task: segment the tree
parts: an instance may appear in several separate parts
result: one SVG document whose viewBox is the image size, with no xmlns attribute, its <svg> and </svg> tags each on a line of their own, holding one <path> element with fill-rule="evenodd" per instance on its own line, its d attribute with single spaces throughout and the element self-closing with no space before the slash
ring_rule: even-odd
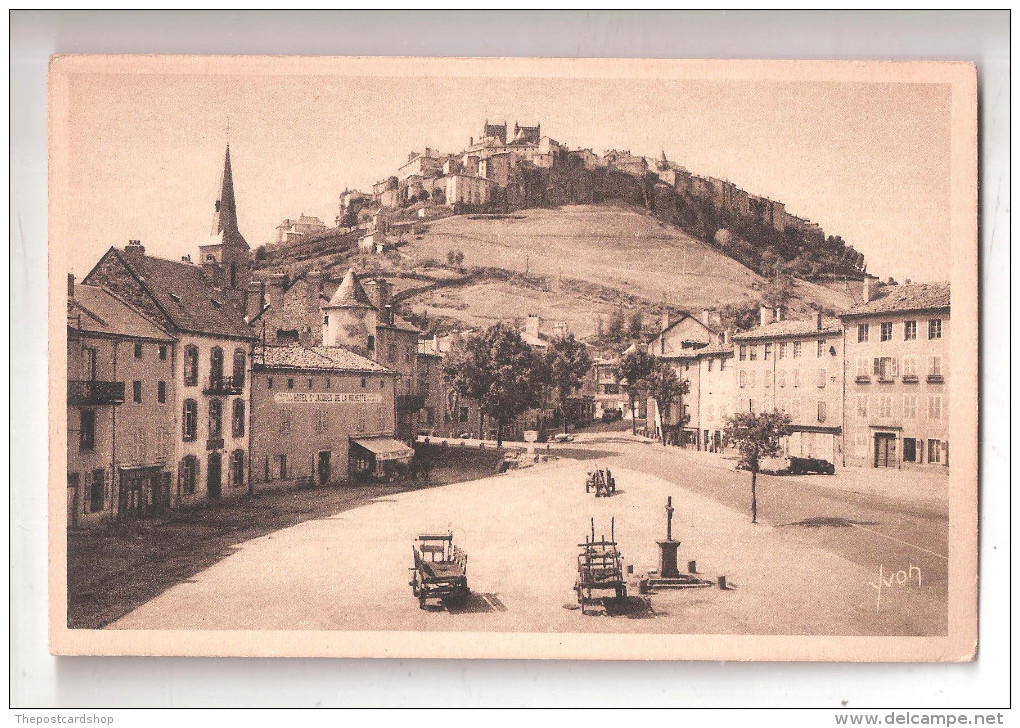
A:
<svg viewBox="0 0 1020 728">
<path fill-rule="evenodd" d="M 481 335 L 471 338 L 461 347 L 455 348 L 448 357 L 444 368 L 447 380 L 458 394 L 478 401 L 481 413 L 497 420 L 497 445 L 501 447 L 504 426 L 537 403 L 538 388 L 534 386 L 535 356 L 532 350 L 516 330 L 501 322 L 492 326 Z"/>
<path fill-rule="evenodd" d="M 582 386 L 582 379 L 591 369 L 593 362 L 585 344 L 577 340 L 573 334 L 555 340 L 548 353 L 548 367 L 551 383 L 556 389 L 563 425 L 564 434 L 568 432 L 567 400 L 571 394 Z"/>
<path fill-rule="evenodd" d="M 455 254 L 454 261 L 458 266 L 462 265 L 465 256 L 462 250 L 458 250 Z"/>
<path fill-rule="evenodd" d="M 645 379 L 645 383 L 651 396 L 655 402 L 663 422 L 661 430 L 661 440 L 664 447 L 666 443 L 665 420 L 671 407 L 676 403 L 679 409 L 678 424 L 681 432 L 689 417 L 684 415 L 683 396 L 690 392 L 690 384 L 688 380 L 682 378 L 678 372 L 664 360 L 654 360 L 650 374 Z"/>
<path fill-rule="evenodd" d="M 620 368 L 621 376 L 627 381 L 626 388 L 630 401 L 630 406 L 632 417 L 632 431 L 636 435 L 636 421 L 635 404 L 639 391 L 646 377 L 651 373 L 654 362 L 654 358 L 644 348 L 636 347 L 622 358 Z"/>
<path fill-rule="evenodd" d="M 643 328 L 643 312 L 637 309 L 632 315 L 629 324 L 629 334 L 631 339 L 640 339 Z"/>
<path fill-rule="evenodd" d="M 456 251 L 452 249 L 449 249 L 446 257 L 449 265 L 454 265 L 456 262 Z"/>
<path fill-rule="evenodd" d="M 748 469 L 751 473 L 751 496 L 752 524 L 757 522 L 756 480 L 761 459 L 777 455 L 780 451 L 780 439 L 790 433 L 791 416 L 775 410 L 771 412 L 753 413 L 741 413 L 728 418 L 725 428 L 725 439 L 738 448 L 740 455 L 739 467 Z"/>
<path fill-rule="evenodd" d="M 606 333 L 608 338 L 612 341 L 619 341 L 623 339 L 625 320 L 622 306 L 613 311 L 609 320 Z"/>
</svg>

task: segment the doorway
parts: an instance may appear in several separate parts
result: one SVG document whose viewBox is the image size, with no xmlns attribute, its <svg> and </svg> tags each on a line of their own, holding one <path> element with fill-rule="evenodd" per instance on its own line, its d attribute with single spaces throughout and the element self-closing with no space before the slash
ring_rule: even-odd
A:
<svg viewBox="0 0 1020 728">
<path fill-rule="evenodd" d="M 325 485 L 329 483 L 331 479 L 331 451 L 320 451 L 318 454 L 317 466 L 318 480 L 318 485 Z"/>
<path fill-rule="evenodd" d="M 219 499 L 221 495 L 221 479 L 222 463 L 221 454 L 217 452 L 209 453 L 208 459 L 207 478 L 207 494 L 210 499 Z"/>
<path fill-rule="evenodd" d="M 896 442 L 896 435 L 888 433 L 875 433 L 875 446 L 874 467 L 893 468 L 897 467 Z"/>
</svg>

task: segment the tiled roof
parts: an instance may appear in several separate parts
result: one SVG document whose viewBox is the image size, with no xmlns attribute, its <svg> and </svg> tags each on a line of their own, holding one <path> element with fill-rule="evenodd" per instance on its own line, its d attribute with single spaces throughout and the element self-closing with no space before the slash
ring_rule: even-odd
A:
<svg viewBox="0 0 1020 728">
<path fill-rule="evenodd" d="M 349 269 L 342 282 L 330 300 L 328 305 L 338 307 L 360 307 L 375 308 L 359 280 L 353 269 Z"/>
<path fill-rule="evenodd" d="M 74 297 L 68 299 L 68 326 L 78 331 L 166 341 L 172 341 L 173 337 L 130 305 L 112 293 L 98 286 L 79 284 L 75 286 Z"/>
<path fill-rule="evenodd" d="M 308 369 L 334 371 L 385 373 L 390 372 L 386 368 L 368 359 L 341 347 L 268 346 L 256 353 L 257 360 L 261 358 L 261 366 L 268 368 Z"/>
<path fill-rule="evenodd" d="M 816 320 L 813 316 L 809 319 L 789 320 L 775 322 L 738 333 L 733 336 L 734 341 L 783 337 L 788 336 L 807 336 L 821 334 L 838 334 L 842 332 L 842 325 L 838 319 L 828 318 L 823 318 L 820 329 Z"/>
<path fill-rule="evenodd" d="M 313 348 L 315 352 L 332 360 L 336 368 L 351 371 L 368 371 L 382 373 L 394 373 L 393 371 L 372 360 L 357 354 L 347 348 L 334 346 L 318 346 Z"/>
<path fill-rule="evenodd" d="M 841 315 L 844 317 L 904 311 L 914 311 L 950 308 L 950 284 L 946 282 L 894 285 L 884 286 L 879 289 L 876 298 L 866 303 L 858 304 Z"/>
<path fill-rule="evenodd" d="M 200 267 L 187 263 L 171 261 L 141 254 L 126 254 L 113 250 L 117 255 L 135 274 L 178 329 L 189 332 L 247 338 L 256 338 L 244 320 L 244 313 L 225 298 L 223 291 L 213 288 L 204 276 Z"/>
</svg>

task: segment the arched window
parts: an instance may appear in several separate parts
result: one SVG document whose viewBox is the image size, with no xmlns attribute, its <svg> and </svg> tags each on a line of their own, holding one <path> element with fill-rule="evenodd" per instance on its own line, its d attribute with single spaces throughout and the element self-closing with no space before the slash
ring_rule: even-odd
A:
<svg viewBox="0 0 1020 728">
<path fill-rule="evenodd" d="M 196 400 L 188 399 L 183 403 L 182 424 L 182 433 L 184 441 L 192 441 L 196 439 L 197 435 L 197 422 L 198 412 Z"/>
<path fill-rule="evenodd" d="M 244 450 L 238 449 L 233 451 L 230 463 L 230 481 L 233 487 L 240 487 L 244 485 Z"/>
<path fill-rule="evenodd" d="M 192 345 L 185 346 L 183 361 L 184 371 L 184 384 L 187 386 L 195 386 L 198 382 L 198 350 L 196 346 Z"/>
<path fill-rule="evenodd" d="M 218 347 L 212 347 L 210 354 L 210 384 L 217 384 L 222 382 L 223 376 L 224 356 L 222 348 Z"/>
<path fill-rule="evenodd" d="M 190 455 L 183 458 L 180 465 L 178 494 L 191 495 L 195 493 L 198 476 L 198 461 L 195 456 Z"/>
<path fill-rule="evenodd" d="M 212 399 L 209 403 L 209 439 L 220 437 L 222 432 L 222 401 L 218 399 Z"/>
<path fill-rule="evenodd" d="M 242 437 L 245 432 L 245 403 L 243 399 L 238 398 L 233 401 L 232 410 L 232 433 L 234 437 Z"/>
<path fill-rule="evenodd" d="M 245 382 L 246 368 L 246 354 L 244 350 L 239 348 L 235 350 L 233 357 L 232 382 L 235 387 L 242 388 Z"/>
</svg>

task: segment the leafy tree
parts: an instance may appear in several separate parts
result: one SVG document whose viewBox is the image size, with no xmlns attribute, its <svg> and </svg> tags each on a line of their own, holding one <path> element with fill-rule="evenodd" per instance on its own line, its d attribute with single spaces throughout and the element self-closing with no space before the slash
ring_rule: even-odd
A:
<svg viewBox="0 0 1020 728">
<path fill-rule="evenodd" d="M 632 339 L 640 339 L 643 328 L 643 315 L 642 311 L 638 310 L 632 314 L 629 324 L 629 334 Z"/>
<path fill-rule="evenodd" d="M 538 388 L 533 385 L 536 368 L 536 358 L 530 346 L 523 340 L 518 331 L 500 321 L 480 335 L 470 339 L 462 346 L 451 351 L 444 366 L 446 379 L 461 396 L 477 400 L 482 413 L 497 420 L 497 445 L 501 447 L 504 425 L 537 404 Z"/>
<path fill-rule="evenodd" d="M 548 368 L 551 384 L 555 387 L 563 422 L 564 433 L 568 432 L 567 400 L 573 392 L 581 387 L 583 378 L 590 370 L 593 364 L 592 359 L 585 344 L 577 340 L 573 334 L 555 340 L 548 354 Z"/>
<path fill-rule="evenodd" d="M 456 263 L 456 251 L 451 249 L 447 252 L 447 256 L 446 256 L 448 264 L 453 265 Z"/>
<path fill-rule="evenodd" d="M 677 370 L 662 359 L 653 361 L 652 370 L 645 380 L 649 393 L 655 401 L 661 417 L 664 421 L 675 402 L 679 413 L 678 422 L 681 432 L 689 417 L 684 414 L 683 397 L 690 393 L 690 384 L 688 380 L 682 378 Z M 664 426 L 661 431 L 661 440 L 664 447 L 666 444 L 666 434 Z"/>
<path fill-rule="evenodd" d="M 654 357 L 648 353 L 646 349 L 636 346 L 632 351 L 628 352 L 621 361 L 620 370 L 621 375 L 626 381 L 626 390 L 629 396 L 632 419 L 632 431 L 636 435 L 636 422 L 635 403 L 644 381 L 652 371 L 654 364 Z"/>
<path fill-rule="evenodd" d="M 623 339 L 625 323 L 625 318 L 622 306 L 613 312 L 609 320 L 606 333 L 608 338 L 612 341 L 619 341 Z"/>
<path fill-rule="evenodd" d="M 455 254 L 454 258 L 454 262 L 459 266 L 463 263 L 464 259 L 464 254 L 462 250 L 458 250 Z"/>
<path fill-rule="evenodd" d="M 761 459 L 777 455 L 780 451 L 780 439 L 790 433 L 791 416 L 775 410 L 771 412 L 753 413 L 741 413 L 728 418 L 725 428 L 725 439 L 738 448 L 740 455 L 739 467 L 747 468 L 751 473 L 751 500 L 752 523 L 756 523 L 757 510 L 756 489 L 756 481 Z"/>
</svg>

